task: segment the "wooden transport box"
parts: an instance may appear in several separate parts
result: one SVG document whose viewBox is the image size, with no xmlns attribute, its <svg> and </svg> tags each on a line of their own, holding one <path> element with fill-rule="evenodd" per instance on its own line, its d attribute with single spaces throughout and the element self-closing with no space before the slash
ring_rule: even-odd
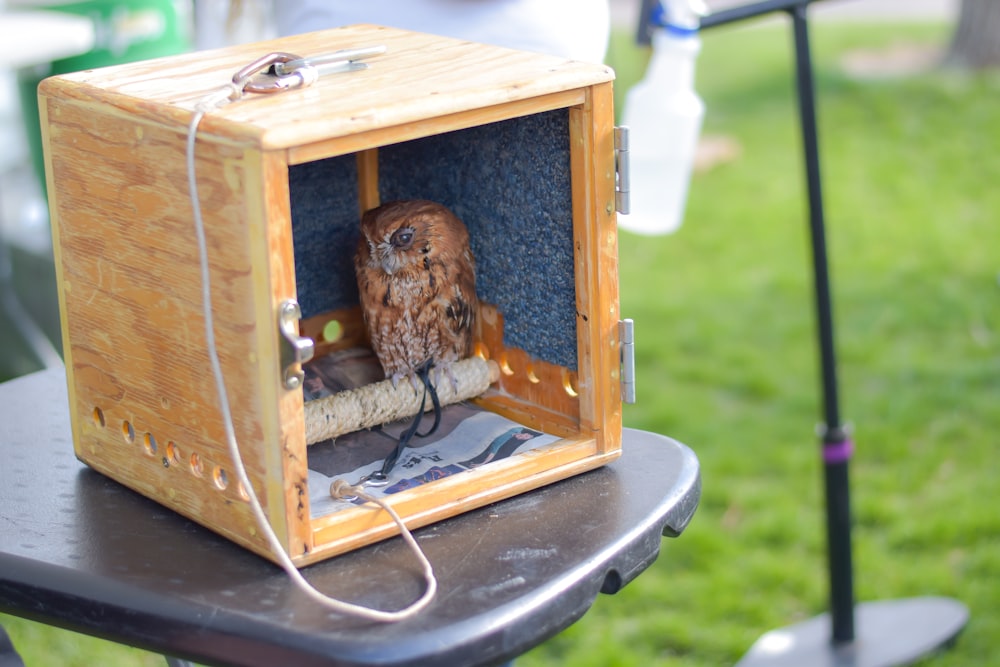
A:
<svg viewBox="0 0 1000 667">
<path fill-rule="evenodd" d="M 188 186 L 185 148 L 195 105 L 249 63 L 273 51 L 313 58 L 340 49 L 385 45 L 364 70 L 321 75 L 311 84 L 273 94 L 252 93 L 206 114 L 196 131 L 196 172 L 207 240 L 215 336 L 242 460 L 279 540 L 299 567 L 397 533 L 391 518 L 375 505 L 331 500 L 322 479 L 340 475 L 314 463 L 345 448 L 339 440 L 306 446 L 306 393 L 291 342 L 323 359 L 366 344 L 352 263 L 361 212 L 392 199 L 423 198 L 446 204 L 467 224 L 476 261 L 480 316 L 475 355 L 496 362 L 500 377 L 475 403 L 529 431 L 550 434 L 550 443 L 481 465 L 492 453 L 460 469 L 435 470 L 386 497 L 412 528 L 605 464 L 621 452 L 621 396 L 612 71 L 601 66 L 374 26 L 354 26 L 273 41 L 53 77 L 39 87 L 75 452 L 88 465 L 254 551 L 274 559 L 233 471 L 205 341 L 199 258 Z"/>
</svg>

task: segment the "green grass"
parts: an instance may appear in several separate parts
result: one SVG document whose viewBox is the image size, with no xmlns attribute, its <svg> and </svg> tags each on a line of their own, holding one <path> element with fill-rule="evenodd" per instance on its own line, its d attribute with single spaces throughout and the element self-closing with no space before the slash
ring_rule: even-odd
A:
<svg viewBox="0 0 1000 667">
<path fill-rule="evenodd" d="M 707 103 L 706 132 L 729 134 L 743 146 L 741 158 L 694 178 L 685 225 L 673 236 L 650 239 L 621 235 L 621 312 L 636 321 L 639 403 L 626 409 L 626 425 L 670 435 L 690 445 L 701 459 L 704 490 L 697 516 L 681 538 L 664 541 L 660 559 L 620 594 L 600 597 L 580 623 L 518 660 L 518 666 L 701 666 L 733 664 L 762 633 L 827 610 L 821 470 L 814 428 L 820 417 L 804 191 L 794 97 L 790 33 L 783 24 L 709 31 L 699 62 L 698 87 Z M 971 622 L 955 647 L 927 665 L 976 666 L 990 663 L 1000 644 L 1000 520 L 991 465 L 1000 446 L 1000 267 L 1000 106 L 1000 76 L 941 72 L 873 81 L 853 80 L 841 72 L 837 59 L 847 50 L 904 40 L 943 44 L 948 38 L 947 26 L 853 26 L 813 25 L 827 218 L 835 303 L 843 412 L 853 424 L 858 449 L 852 465 L 856 582 L 858 600 L 884 600 L 925 595 L 953 596 L 970 606 Z M 0 616 L 30 665 L 162 665 L 159 657 Z M 643 59 L 618 38 L 613 48 L 621 92 L 635 77 Z"/>
<path fill-rule="evenodd" d="M 821 466 L 813 426 L 821 419 L 804 191 L 789 32 L 782 24 L 707 32 L 699 62 L 698 87 L 707 104 L 706 132 L 730 135 L 743 146 L 740 159 L 694 177 L 685 224 L 676 235 L 655 239 L 621 235 L 621 312 L 636 321 L 639 404 L 626 410 L 626 425 L 672 435 L 693 447 L 701 459 L 704 493 L 696 518 L 680 539 L 665 541 L 659 561 L 616 597 L 601 597 L 582 621 L 519 661 L 519 665 L 729 665 L 736 661 L 762 633 L 818 614 L 828 609 Z M 852 80 L 839 68 L 839 56 L 852 48 L 882 46 L 901 40 L 944 45 L 949 31 L 943 26 L 813 26 L 827 221 L 832 270 L 843 412 L 852 423 L 858 448 L 852 467 L 856 592 L 859 601 L 945 594 L 966 603 L 972 619 L 955 648 L 926 664 L 970 666 L 990 663 L 1000 644 L 1000 514 L 992 500 L 996 483 L 991 467 L 1000 439 L 1000 224 L 1000 158 L 999 76 L 938 71 L 896 79 Z M 618 50 L 620 84 L 634 80 L 641 55 Z"/>
</svg>

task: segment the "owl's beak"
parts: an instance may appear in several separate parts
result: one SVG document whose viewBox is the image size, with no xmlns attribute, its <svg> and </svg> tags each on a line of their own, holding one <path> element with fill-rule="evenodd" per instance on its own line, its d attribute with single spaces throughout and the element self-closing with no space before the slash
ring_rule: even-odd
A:
<svg viewBox="0 0 1000 667">
<path fill-rule="evenodd" d="M 379 260 L 379 264 L 385 273 L 391 276 L 398 270 L 399 266 L 398 258 L 396 256 L 391 247 L 384 247 L 380 245 L 378 249 Z"/>
</svg>

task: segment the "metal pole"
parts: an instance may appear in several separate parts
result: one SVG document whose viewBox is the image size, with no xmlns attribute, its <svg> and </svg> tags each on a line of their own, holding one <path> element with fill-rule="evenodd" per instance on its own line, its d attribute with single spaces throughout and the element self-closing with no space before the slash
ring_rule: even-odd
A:
<svg viewBox="0 0 1000 667">
<path fill-rule="evenodd" d="M 806 5 L 799 4 L 789 10 L 793 23 L 798 98 L 805 162 L 813 259 L 816 316 L 821 372 L 824 422 L 820 430 L 824 462 L 832 633 L 832 641 L 836 644 L 852 642 L 855 638 L 853 576 L 848 465 L 853 446 L 840 418 L 832 307 L 825 235 L 814 88 Z"/>
<path fill-rule="evenodd" d="M 740 5 L 714 12 L 702 18 L 701 28 L 704 29 L 759 17 L 779 11 L 790 11 L 803 8 L 807 5 L 818 0 L 761 0 L 745 5 Z"/>
<path fill-rule="evenodd" d="M 820 431 L 825 481 L 829 579 L 831 612 L 763 635 L 736 667 L 773 667 L 789 665 L 849 665 L 853 667 L 880 667 L 909 664 L 953 641 L 968 621 L 968 609 L 958 601 L 939 597 L 863 603 L 856 606 L 854 597 L 848 464 L 854 449 L 848 431 L 841 422 L 838 392 L 833 319 L 824 224 L 816 111 L 816 100 L 806 10 L 812 0 L 762 0 L 705 17 L 700 25 L 703 29 L 740 21 L 777 11 L 788 12 L 793 23 L 798 100 L 806 176 L 813 261 L 816 316 L 822 391 L 823 421 Z M 649 28 L 640 26 L 640 39 Z"/>
</svg>

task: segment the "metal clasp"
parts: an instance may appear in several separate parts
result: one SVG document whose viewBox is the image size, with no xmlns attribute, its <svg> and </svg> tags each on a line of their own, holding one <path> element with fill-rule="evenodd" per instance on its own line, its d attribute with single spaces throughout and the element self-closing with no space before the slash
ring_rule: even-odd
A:
<svg viewBox="0 0 1000 667">
<path fill-rule="evenodd" d="M 389 480 L 387 476 L 380 471 L 375 471 L 362 477 L 356 486 L 378 488 L 388 486 Z"/>
<path fill-rule="evenodd" d="M 387 47 L 383 45 L 378 46 L 343 49 L 326 54 L 275 63 L 273 69 L 277 75 L 290 75 L 303 68 L 309 67 L 315 69 L 318 75 L 324 75 L 330 73 L 366 69 L 368 65 L 358 60 L 387 52 Z"/>
<path fill-rule="evenodd" d="M 280 361 L 283 372 L 283 386 L 287 389 L 298 389 L 302 384 L 305 377 L 301 365 L 312 359 L 314 352 L 314 341 L 309 338 L 299 336 L 298 322 L 301 317 L 301 311 L 299 305 L 296 301 L 289 299 L 281 303 L 278 318 L 278 325 L 281 336 L 280 343 Z"/>
<path fill-rule="evenodd" d="M 277 64 L 301 60 L 300 56 L 283 52 L 275 52 L 266 55 L 250 63 L 235 73 L 232 78 L 233 84 L 242 91 L 246 91 L 258 93 L 273 93 L 300 86 L 315 79 L 314 72 L 311 78 L 306 76 L 308 72 L 301 70 L 284 74 L 278 74 L 275 68 Z"/>
<path fill-rule="evenodd" d="M 617 212 L 626 215 L 630 213 L 630 177 L 629 128 L 625 126 L 614 127 L 615 164 L 616 172 L 615 207 Z"/>
<path fill-rule="evenodd" d="M 275 93 L 311 84 L 322 74 L 353 71 L 367 68 L 367 64 L 357 61 L 363 58 L 384 53 L 387 49 L 382 45 L 378 46 L 339 50 L 319 56 L 303 57 L 283 52 L 274 52 L 255 60 L 234 74 L 232 81 L 239 90 L 257 93 Z"/>
<path fill-rule="evenodd" d="M 632 319 L 619 320 L 619 338 L 621 361 L 621 373 L 620 377 L 621 391 L 621 400 L 628 405 L 636 403 L 634 336 L 634 323 Z"/>
</svg>

